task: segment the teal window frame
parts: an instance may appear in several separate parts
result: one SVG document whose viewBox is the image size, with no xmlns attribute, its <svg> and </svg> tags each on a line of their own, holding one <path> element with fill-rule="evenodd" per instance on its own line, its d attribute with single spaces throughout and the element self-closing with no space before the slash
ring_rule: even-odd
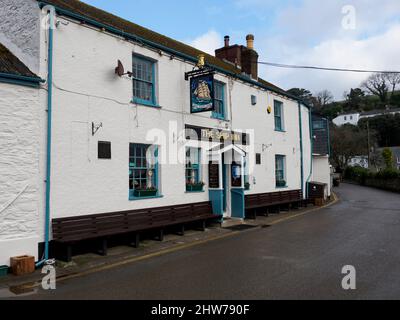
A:
<svg viewBox="0 0 400 320">
<path fill-rule="evenodd" d="M 139 104 L 147 106 L 156 107 L 160 107 L 157 105 L 156 92 L 156 65 L 157 61 L 153 59 L 142 56 L 143 55 L 133 54 L 132 57 L 132 86 L 133 102 Z M 144 99 L 135 95 L 135 85 L 137 82 L 142 83 L 146 85 L 151 85 L 151 97 L 148 99 Z M 135 67 L 135 61 L 144 63 L 145 64 L 151 64 L 151 79 L 146 79 L 143 77 L 138 77 L 137 75 L 139 71 Z M 147 75 L 150 73 L 148 71 Z M 143 73 L 143 70 L 140 71 Z"/>
<path fill-rule="evenodd" d="M 200 189 L 202 190 L 195 189 L 197 190 L 192 190 L 188 187 L 192 184 L 198 184 L 203 181 L 202 180 L 201 175 L 202 174 L 201 169 L 201 148 L 193 147 L 186 147 L 185 152 L 185 180 L 186 188 L 187 192 L 202 192 L 203 188 Z M 195 149 L 197 153 L 197 155 L 196 164 L 189 160 L 191 160 L 191 154 Z M 194 177 L 194 181 L 192 180 Z"/>
<path fill-rule="evenodd" d="M 275 175 L 276 187 L 279 188 L 283 188 L 287 187 L 286 174 L 286 156 L 284 155 L 275 155 Z M 279 181 L 285 181 L 285 185 L 281 185 L 280 186 Z"/>
<path fill-rule="evenodd" d="M 284 125 L 284 121 L 283 106 L 283 102 L 276 100 L 274 100 L 274 117 L 275 127 L 275 131 L 279 131 L 283 132 L 285 130 Z"/>
<path fill-rule="evenodd" d="M 158 157 L 159 149 L 156 145 L 153 155 L 153 164 L 150 164 L 147 160 L 147 151 L 152 145 L 147 144 L 129 143 L 129 196 L 130 200 L 134 200 L 141 199 L 161 197 L 160 193 L 159 168 Z M 148 186 L 148 180 L 149 178 L 148 173 L 149 169 L 153 171 L 153 175 L 151 176 L 152 182 L 152 187 L 156 189 L 153 195 L 140 195 L 140 191 L 138 196 L 136 191 L 142 190 Z M 135 187 L 136 183 L 135 184 L 136 180 L 139 180 L 139 187 L 137 188 Z M 139 172 L 139 176 L 135 175 Z"/>
<path fill-rule="evenodd" d="M 218 81 L 214 81 L 214 101 L 215 109 L 212 113 L 212 118 L 213 118 L 221 120 L 225 120 L 226 119 L 226 115 L 225 94 L 225 90 L 226 84 L 222 82 Z M 216 95 L 219 91 L 217 90 L 220 90 L 221 94 L 221 96 Z"/>
</svg>

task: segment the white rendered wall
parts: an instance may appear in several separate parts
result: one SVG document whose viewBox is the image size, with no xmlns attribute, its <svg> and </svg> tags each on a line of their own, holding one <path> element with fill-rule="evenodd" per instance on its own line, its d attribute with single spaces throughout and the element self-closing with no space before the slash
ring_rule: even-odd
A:
<svg viewBox="0 0 400 320">
<path fill-rule="evenodd" d="M 273 95 L 238 81 L 231 81 L 225 76 L 217 75 L 217 79 L 226 83 L 226 100 L 228 122 L 211 119 L 209 113 L 191 116 L 189 108 L 189 82 L 184 80 L 184 72 L 192 70 L 193 66 L 176 59 L 172 60 L 146 48 L 120 40 L 107 34 L 72 23 L 66 26 L 62 24 L 55 32 L 53 132 L 52 183 L 51 205 L 52 217 L 57 217 L 159 206 L 208 200 L 208 192 L 200 193 L 185 193 L 184 165 L 166 164 L 161 167 L 161 192 L 164 198 L 132 201 L 128 199 L 128 165 L 129 143 L 146 143 L 146 135 L 153 127 L 168 132 L 169 120 L 178 123 L 178 130 L 182 130 L 185 124 L 209 127 L 240 129 L 255 129 L 256 151 L 262 154 L 262 166 L 256 166 L 254 175 L 256 183 L 249 192 L 275 192 L 275 154 L 282 154 L 287 156 L 287 190 L 300 188 L 300 155 L 298 109 L 297 102 L 281 97 L 277 97 L 284 105 L 285 132 L 274 132 L 274 113 L 267 114 L 268 104 L 273 108 Z M 131 69 L 132 51 L 157 60 L 157 100 L 161 108 L 159 109 L 132 104 L 132 83 L 130 79 L 117 77 L 114 72 L 117 60 L 121 60 L 127 70 Z M 97 141 L 112 141 L 112 160 L 97 160 L 97 145 Z M 309 141 L 307 108 L 303 108 L 305 180 L 307 176 Z M 91 122 L 104 124 L 93 138 L 91 136 Z M 258 103 L 255 107 L 250 104 L 252 94 L 256 95 Z M 203 168 L 203 180 L 207 182 L 207 169 L 206 164 Z M 270 146 L 262 153 L 262 143 Z M 167 151 L 163 148 L 160 157 Z"/>
<path fill-rule="evenodd" d="M 325 156 L 314 156 L 313 159 L 313 166 L 314 168 L 313 173 L 313 177 L 312 181 L 317 182 L 324 183 L 328 185 L 328 196 L 330 196 L 332 187 L 331 184 L 331 175 L 329 161 L 329 157 Z"/>
<path fill-rule="evenodd" d="M 39 90 L 10 84 L 0 83 L 0 265 L 9 264 L 10 255 L 30 254 L 37 257 L 37 248 L 39 224 L 39 200 L 40 196 L 39 167 L 40 115 Z"/>
<path fill-rule="evenodd" d="M 0 11 L 0 42 L 5 46 L 36 74 L 39 70 L 40 40 L 39 38 L 40 16 L 38 2 L 34 0 L 1 0 Z"/>
</svg>

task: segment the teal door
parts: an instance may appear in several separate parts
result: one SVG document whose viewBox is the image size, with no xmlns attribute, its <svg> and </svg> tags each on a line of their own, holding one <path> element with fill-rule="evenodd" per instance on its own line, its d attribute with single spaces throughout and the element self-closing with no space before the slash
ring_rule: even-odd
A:
<svg viewBox="0 0 400 320">
<path fill-rule="evenodd" d="M 222 175 L 223 199 L 223 211 L 226 212 L 227 206 L 227 172 L 228 166 L 224 164 L 222 166 Z"/>
<path fill-rule="evenodd" d="M 240 188 L 232 188 L 231 191 L 231 216 L 234 218 L 244 218 L 245 216 L 245 204 L 244 189 Z"/>
</svg>

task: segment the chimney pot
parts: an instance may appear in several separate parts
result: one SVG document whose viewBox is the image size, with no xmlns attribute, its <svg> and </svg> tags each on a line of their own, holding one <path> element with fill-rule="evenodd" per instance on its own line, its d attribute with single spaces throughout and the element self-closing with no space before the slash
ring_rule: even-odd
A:
<svg viewBox="0 0 400 320">
<path fill-rule="evenodd" d="M 247 45 L 248 49 L 254 50 L 254 35 L 250 34 L 246 36 Z"/>
<path fill-rule="evenodd" d="M 230 45 L 230 37 L 229 36 L 225 36 L 224 39 L 225 47 L 229 47 Z"/>
</svg>

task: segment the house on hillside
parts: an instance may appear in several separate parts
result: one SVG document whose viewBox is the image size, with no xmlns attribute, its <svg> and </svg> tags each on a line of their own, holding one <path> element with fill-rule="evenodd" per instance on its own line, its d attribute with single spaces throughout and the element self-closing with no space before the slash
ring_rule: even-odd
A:
<svg viewBox="0 0 400 320">
<path fill-rule="evenodd" d="M 344 113 L 340 115 L 333 119 L 333 123 L 338 126 L 342 126 L 346 124 L 354 125 L 358 125 L 359 121 L 362 119 L 367 118 L 371 118 L 384 115 L 390 115 L 399 114 L 400 112 L 400 108 L 392 108 L 394 109 L 379 110 L 375 110 L 364 112 L 354 112 Z"/>
<path fill-rule="evenodd" d="M 96 238 L 105 254 L 107 237 L 134 230 L 139 224 L 149 223 L 160 228 L 173 219 L 190 219 L 206 213 L 220 219 L 245 219 L 250 207 L 250 199 L 262 199 L 261 207 L 278 202 L 300 202 L 307 197 L 306 183 L 311 179 L 326 181 L 329 169 L 327 141 L 320 140 L 318 130 L 327 131 L 314 122 L 317 140 L 312 151 L 313 131 L 310 108 L 297 98 L 259 77 L 254 35 L 247 35 L 246 45 L 231 45 L 227 36 L 224 47 L 217 48 L 215 57 L 211 55 L 76 0 L 7 0 L 0 10 L 0 40 L 10 51 L 0 59 L 0 131 L 2 138 L 0 145 L 0 265 L 8 264 L 11 256 L 23 254 L 33 255 L 39 263 L 50 257 L 52 240 L 64 241 Z M 61 229 L 64 221 L 75 223 L 76 228 Z M 66 254 L 70 258 L 72 250 L 68 244 Z"/>
</svg>

